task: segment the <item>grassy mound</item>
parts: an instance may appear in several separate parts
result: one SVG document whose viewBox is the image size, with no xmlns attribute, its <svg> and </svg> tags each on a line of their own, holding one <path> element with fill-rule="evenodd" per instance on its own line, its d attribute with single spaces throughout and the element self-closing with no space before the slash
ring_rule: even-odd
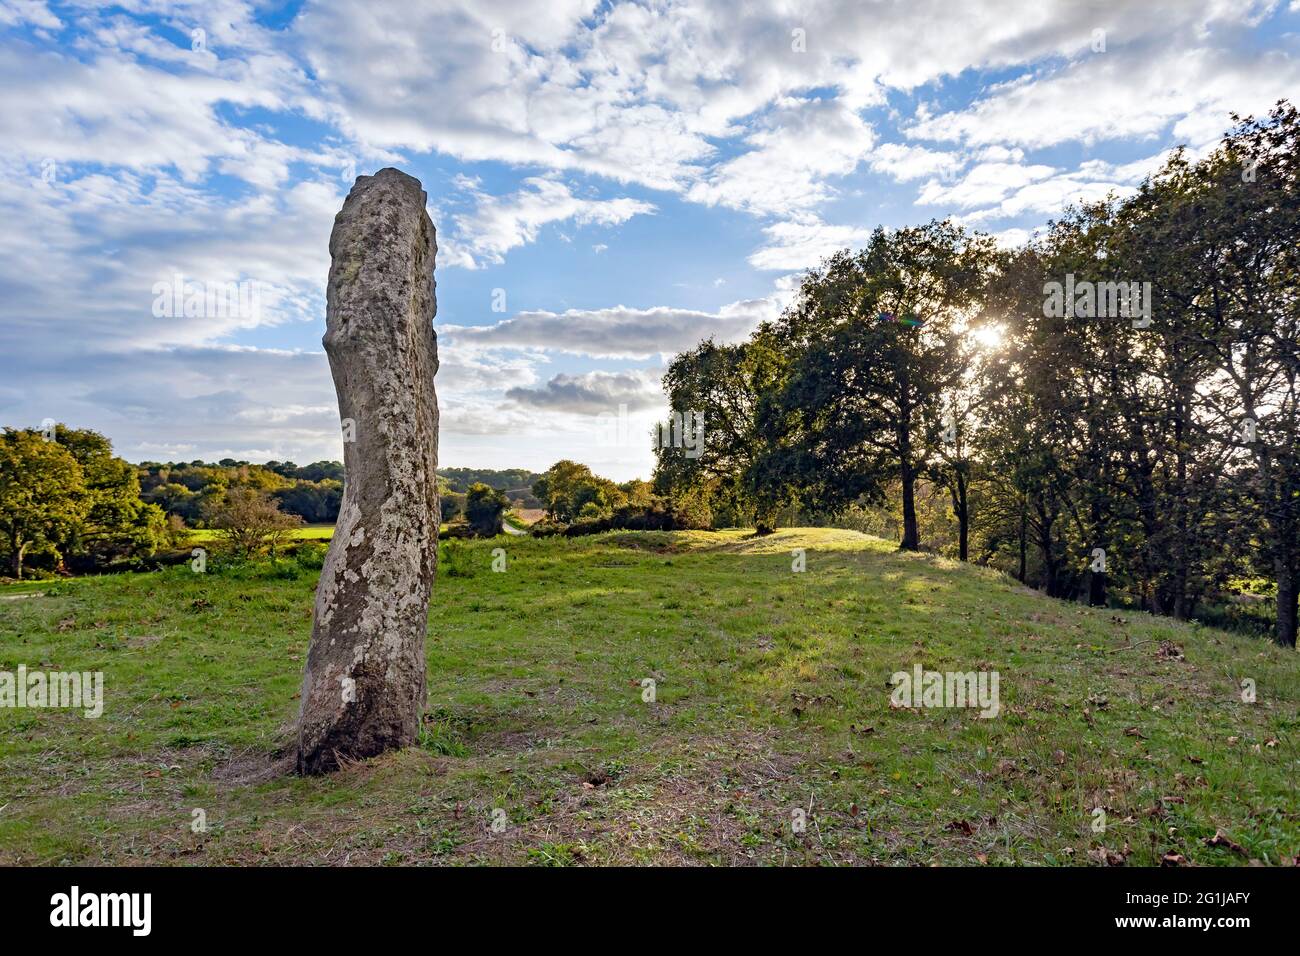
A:
<svg viewBox="0 0 1300 956">
<path fill-rule="evenodd" d="M 287 774 L 316 571 L 294 562 L 81 579 L 0 592 L 0 669 L 103 670 L 106 706 L 97 721 L 69 711 L 0 709 L 0 863 L 759 863 L 1024 864 L 1289 863 L 1300 851 L 1295 735 L 1300 711 L 1300 660 L 1262 641 L 1140 614 L 1092 610 L 1047 599 L 995 573 L 930 556 L 897 554 L 889 544 L 854 532 L 806 528 L 755 538 L 740 532 L 614 533 L 591 537 L 458 542 L 458 573 L 440 574 L 429 625 L 429 713 L 420 746 L 313 780 Z M 919 664 L 929 670 L 999 672 L 1001 715 L 982 720 L 973 709 L 891 708 L 889 677 Z M 506 571 L 492 571 L 492 548 L 507 548 Z M 1256 702 L 1242 701 L 1242 680 L 1254 681 Z M 794 549 L 804 549 L 805 572 L 792 571 Z"/>
</svg>

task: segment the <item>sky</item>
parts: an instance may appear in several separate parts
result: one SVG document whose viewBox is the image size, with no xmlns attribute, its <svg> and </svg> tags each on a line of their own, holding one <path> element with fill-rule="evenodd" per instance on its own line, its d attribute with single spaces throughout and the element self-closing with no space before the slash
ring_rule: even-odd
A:
<svg viewBox="0 0 1300 956">
<path fill-rule="evenodd" d="M 230 0 L 93 4 L 0 0 L 0 424 L 32 428 L 49 419 L 102 431 L 128 461 L 342 459 L 337 403 L 322 347 L 330 227 L 355 177 L 392 165 L 422 180 L 435 227 L 441 466 L 542 469 L 570 457 L 617 481 L 651 476 L 650 424 L 668 413 L 659 380 L 672 356 L 706 338 L 736 342 L 788 304 L 802 273 L 839 248 L 860 246 L 872 230 L 949 217 L 1015 245 L 1074 202 L 1130 193 L 1178 145 L 1203 154 L 1232 121 L 1300 93 L 1300 0 L 996 0 L 609 2 L 566 0 L 247 3 Z"/>
</svg>

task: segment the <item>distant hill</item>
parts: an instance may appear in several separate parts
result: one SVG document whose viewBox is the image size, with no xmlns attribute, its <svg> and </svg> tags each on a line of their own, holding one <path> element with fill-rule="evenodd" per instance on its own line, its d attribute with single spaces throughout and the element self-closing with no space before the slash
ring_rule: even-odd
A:
<svg viewBox="0 0 1300 956">
<path fill-rule="evenodd" d="M 532 485 L 540 478 L 540 474 L 523 469 L 512 469 L 440 468 L 437 474 L 453 492 L 465 494 L 472 484 L 480 482 L 502 491 L 513 501 L 522 501 L 525 508 L 534 508 L 541 507 L 541 503 L 532 495 Z"/>
</svg>

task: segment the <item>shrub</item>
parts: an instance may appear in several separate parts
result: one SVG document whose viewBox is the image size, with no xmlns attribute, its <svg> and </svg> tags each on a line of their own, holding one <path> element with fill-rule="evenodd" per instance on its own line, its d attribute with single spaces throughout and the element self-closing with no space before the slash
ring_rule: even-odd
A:
<svg viewBox="0 0 1300 956">
<path fill-rule="evenodd" d="M 439 561 L 439 567 L 443 574 L 449 577 L 471 577 L 473 572 L 469 549 L 461 540 L 454 539 L 445 541 L 440 548 Z"/>
<path fill-rule="evenodd" d="M 208 523 L 227 543 L 234 553 L 246 559 L 268 552 L 274 554 L 290 537 L 293 530 L 303 524 L 300 516 L 283 514 L 275 502 L 265 493 L 249 487 L 235 487 L 227 491 L 219 504 L 210 509 Z"/>
<path fill-rule="evenodd" d="M 470 486 L 466 496 L 465 516 L 475 535 L 481 537 L 493 537 L 502 533 L 503 514 L 509 503 L 504 493 L 485 484 L 477 483 Z"/>
</svg>

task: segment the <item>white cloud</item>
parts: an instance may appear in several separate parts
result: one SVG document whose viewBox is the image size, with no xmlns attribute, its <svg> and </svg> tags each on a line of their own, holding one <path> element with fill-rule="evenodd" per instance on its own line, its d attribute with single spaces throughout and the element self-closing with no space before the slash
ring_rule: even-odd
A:
<svg viewBox="0 0 1300 956">
<path fill-rule="evenodd" d="M 222 110 L 320 111 L 302 73 L 286 54 L 265 49 L 226 48 L 219 57 L 209 49 L 197 52 L 181 47 L 140 26 L 92 19 L 88 22 L 94 42 L 85 39 L 86 59 L 79 59 L 62 50 L 41 49 L 20 41 L 0 47 L 0 138 L 6 154 L 34 163 L 50 157 L 61 165 L 92 164 L 149 172 L 174 168 L 191 183 L 220 165 L 221 171 L 264 186 L 284 181 L 288 162 L 320 159 L 316 153 L 279 144 L 254 129 L 226 120 Z M 263 40 L 251 27 L 246 39 L 259 47 Z M 216 22 L 211 26 L 213 40 L 226 34 Z M 168 60 L 170 69 L 159 69 L 150 60 Z"/>
<path fill-rule="evenodd" d="M 451 0 L 429 7 L 344 4 L 338 0 L 317 0 L 293 24 L 293 38 L 327 91 L 332 115 L 345 132 L 375 149 L 435 150 L 465 160 L 493 160 L 584 172 L 686 194 L 701 202 L 787 217 L 834 194 L 829 181 L 852 170 L 871 146 L 871 133 L 858 111 L 884 102 L 886 88 L 906 90 L 972 69 L 999 69 L 1087 51 L 1094 27 L 1108 28 L 1112 50 L 1153 38 L 1166 43 L 1174 30 L 1198 31 L 1266 8 L 1265 0 L 1118 0 L 1102 11 L 1086 5 L 1025 0 L 988 0 L 963 4 L 959 15 L 943 0 L 887 6 L 820 2 L 794 11 L 784 0 L 756 0 L 739 16 L 725 5 L 693 2 L 599 5 L 593 0 L 516 0 L 486 8 L 465 0 Z M 956 131 L 939 124 L 926 135 L 975 135 L 967 125 Z M 795 28 L 805 31 L 805 53 L 791 48 Z M 1069 116 L 1048 113 L 1041 118 L 1052 126 L 1071 122 Z M 908 171 L 886 153 L 880 161 L 886 170 Z M 737 141 L 740 149 L 719 150 L 719 141 Z M 819 99 L 808 99 L 809 90 L 833 91 Z"/>
<path fill-rule="evenodd" d="M 306 180 L 273 194 L 244 199 L 221 199 L 185 183 L 162 175 L 149 179 L 122 173 L 113 178 L 99 174 L 42 182 L 39 169 L 0 163 L 0 216 L 25 228 L 0 232 L 0 281 L 7 293 L 0 302 L 0 348 L 59 348 L 71 337 L 87 335 L 104 350 L 217 342 L 238 329 L 318 318 L 323 314 L 323 279 L 328 270 L 327 237 L 341 200 L 336 184 Z M 245 280 L 258 286 L 261 307 L 256 314 L 154 317 L 155 282 L 170 282 L 178 273 L 188 283 L 219 284 Z"/>
<path fill-rule="evenodd" d="M 993 233 L 992 237 L 1000 248 L 1015 248 L 1025 245 L 1034 234 L 1034 230 L 1013 227 Z"/>
<path fill-rule="evenodd" d="M 0 5 L 0 25 L 12 27 L 27 24 L 49 29 L 59 29 L 63 26 L 62 21 L 50 11 L 44 0 L 4 0 Z"/>
<path fill-rule="evenodd" d="M 963 209 L 998 202 L 1008 195 L 1031 183 L 1050 177 L 1055 171 L 1052 167 L 1044 165 L 1027 166 L 1014 163 L 986 162 L 975 166 L 957 181 L 946 185 L 933 179 L 923 187 L 917 199 L 918 204 L 934 205 L 941 204 Z"/>
<path fill-rule="evenodd" d="M 651 203 L 626 197 L 611 199 L 585 199 L 575 196 L 567 184 L 551 178 L 533 177 L 525 180 L 521 189 L 507 196 L 499 197 L 488 195 L 472 184 L 464 184 L 476 200 L 474 212 L 453 215 L 454 231 L 445 251 L 447 264 L 475 268 L 485 263 L 501 264 L 509 250 L 535 241 L 543 225 L 571 220 L 579 225 L 616 226 L 639 214 L 652 214 L 656 207 Z"/>
<path fill-rule="evenodd" d="M 553 377 L 540 388 L 511 388 L 505 392 L 505 397 L 523 406 L 542 410 L 584 414 L 614 413 L 622 404 L 634 412 L 662 404 L 664 398 L 657 373 L 644 370 L 631 370 L 612 372 L 597 370 L 580 374 L 560 374 Z"/>
<path fill-rule="evenodd" d="M 1193 37 L 1174 34 L 1140 47 L 1118 47 L 1002 83 L 971 107 L 927 118 L 907 130 L 908 137 L 959 142 L 977 146 L 996 145 L 1042 148 L 1073 141 L 1089 144 L 1114 139 L 1151 139 L 1170 126 L 1177 138 L 1198 147 L 1218 137 L 1227 125 L 1229 112 L 1264 111 L 1278 99 L 1291 94 L 1300 84 L 1300 60 L 1279 50 L 1261 51 L 1213 46 Z"/>
<path fill-rule="evenodd" d="M 827 179 L 851 174 L 873 146 L 874 133 L 859 116 L 834 100 L 790 100 L 762 119 L 760 128 L 745 138 L 750 150 L 719 166 L 687 193 L 689 199 L 709 205 L 719 204 L 755 213 L 787 216 L 806 215 L 833 195 Z"/>
<path fill-rule="evenodd" d="M 840 249 L 862 246 L 869 238 L 872 231 L 868 228 L 827 224 L 818 219 L 791 221 L 777 223 L 767 227 L 763 231 L 770 241 L 747 258 L 754 268 L 765 270 L 800 270 L 816 267 L 822 260 Z"/>
<path fill-rule="evenodd" d="M 947 177 L 955 173 L 963 164 L 961 157 L 955 153 L 936 151 L 923 147 L 892 143 L 884 143 L 875 148 L 869 158 L 869 164 L 874 171 L 885 173 L 897 181 L 904 182 L 931 176 Z"/>
<path fill-rule="evenodd" d="M 639 309 L 622 306 L 591 310 L 572 309 L 562 313 L 529 310 L 490 326 L 443 326 L 440 332 L 456 344 L 487 348 L 507 347 L 541 349 L 600 358 L 624 358 L 643 359 L 690 349 L 711 335 L 724 342 L 740 341 L 762 321 L 777 316 L 780 305 L 772 298 L 732 302 L 713 313 L 669 307 Z"/>
<path fill-rule="evenodd" d="M 1090 180 L 1078 173 L 1058 176 L 1024 186 L 994 205 L 956 218 L 959 222 L 977 224 L 992 220 L 1030 215 L 1057 215 L 1068 205 L 1099 201 L 1110 195 L 1123 198 L 1136 192 L 1134 187 L 1117 182 L 1102 180 Z"/>
</svg>

